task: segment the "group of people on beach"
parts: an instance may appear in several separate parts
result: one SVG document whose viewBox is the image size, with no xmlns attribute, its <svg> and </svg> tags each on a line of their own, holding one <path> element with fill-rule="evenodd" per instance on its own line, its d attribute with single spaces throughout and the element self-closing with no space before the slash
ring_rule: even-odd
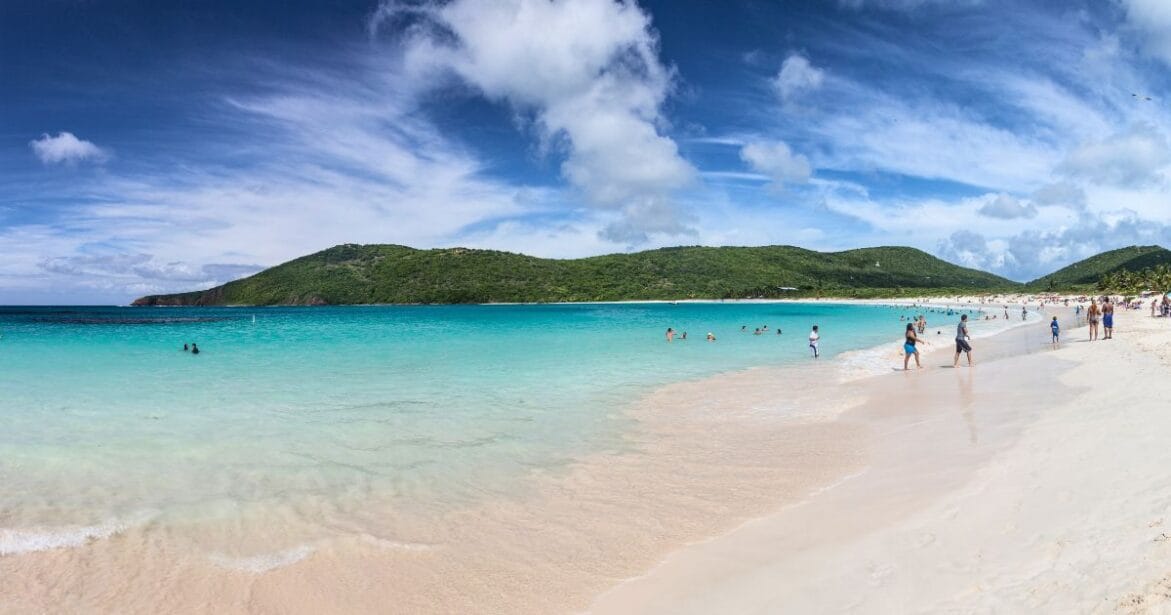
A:
<svg viewBox="0 0 1171 615">
<path fill-rule="evenodd" d="M 905 333 L 903 350 L 904 354 L 904 371 L 909 370 L 910 359 L 914 358 L 917 368 L 922 368 L 919 348 L 919 344 L 930 344 L 926 340 L 920 337 L 926 325 L 925 319 L 921 317 L 914 322 L 907 323 Z M 968 314 L 961 314 L 955 338 L 956 351 L 952 367 L 958 367 L 961 354 L 966 355 L 968 365 L 972 366 L 972 348 L 970 344 L 970 334 L 967 327 Z"/>
<path fill-rule="evenodd" d="M 1089 298 L 1089 304 L 1084 311 L 1089 328 L 1090 341 L 1101 339 L 1113 339 L 1115 306 L 1110 297 Z M 921 368 L 920 345 L 929 343 L 923 337 L 927 328 L 927 318 L 922 314 L 912 317 L 900 316 L 900 320 L 906 321 L 903 344 L 904 370 L 909 370 L 910 360 L 914 358 L 917 368 Z M 953 367 L 958 367 L 962 355 L 966 356 L 968 367 L 973 365 L 971 339 L 968 327 L 969 313 L 962 313 L 956 329 Z M 1171 295 L 1150 299 L 1151 316 L 1171 316 Z M 813 325 L 808 336 L 808 346 L 811 358 L 820 358 L 820 331 L 818 325 Z M 1047 324 L 1050 328 L 1051 342 L 1055 348 L 1059 345 L 1061 327 L 1057 316 L 1053 316 Z M 754 335 L 763 335 L 770 329 L 766 324 L 751 330 Z M 676 331 L 668 327 L 666 336 L 668 343 L 676 339 Z M 1021 321 L 1028 320 L 1028 305 L 1021 305 Z M 1079 304 L 1074 306 L 1074 313 L 1080 322 L 1080 315 L 1084 309 Z M 710 331 L 705 338 L 713 343 L 717 338 Z M 945 310 L 948 315 L 953 315 L 963 310 L 954 310 L 949 307 Z M 1003 308 L 1005 320 L 1009 318 L 1008 304 Z M 748 325 L 743 325 L 740 332 L 749 333 Z M 1041 300 L 1040 309 L 1044 310 L 1047 301 Z M 684 340 L 688 337 L 684 331 L 678 338 Z M 1061 299 L 1053 298 L 1052 303 L 1061 303 Z M 777 328 L 776 334 L 781 336 L 782 330 Z M 1068 297 L 1063 304 L 1070 305 Z M 932 307 L 926 311 L 938 311 Z M 1099 339 L 1099 325 L 1102 333 Z M 1129 309 L 1135 309 L 1127 303 Z M 991 319 L 987 314 L 985 320 Z"/>
<path fill-rule="evenodd" d="M 1094 341 L 1099 339 L 1099 321 L 1103 330 L 1103 335 L 1101 339 L 1112 339 L 1113 335 L 1114 306 L 1109 297 L 1103 297 L 1102 303 L 1100 307 L 1095 299 L 1090 299 L 1090 304 L 1086 310 L 1086 316 L 1088 324 L 1090 341 Z"/>
</svg>

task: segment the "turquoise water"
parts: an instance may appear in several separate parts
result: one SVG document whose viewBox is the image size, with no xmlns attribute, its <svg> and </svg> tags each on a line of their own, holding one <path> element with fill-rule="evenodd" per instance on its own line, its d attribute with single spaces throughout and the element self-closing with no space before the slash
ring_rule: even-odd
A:
<svg viewBox="0 0 1171 615">
<path fill-rule="evenodd" d="M 299 501 L 325 502 L 343 515 L 372 499 L 427 514 L 470 506 L 482 498 L 509 497 L 524 489 L 524 477 L 535 471 L 556 472 L 588 452 L 623 448 L 624 407 L 658 385 L 754 366 L 809 362 L 806 337 L 812 323 L 821 327 L 823 358 L 900 339 L 907 309 L 819 304 L 688 303 L 513 306 L 399 306 L 314 308 L 0 308 L 0 485 L 0 554 L 46 547 L 51 528 L 98 525 L 143 514 L 173 520 L 231 517 L 242 509 L 296 508 Z M 688 341 L 664 342 L 667 326 L 688 334 Z M 194 341 L 203 351 L 197 357 L 180 349 Z M 769 332 L 756 337 L 750 331 L 764 324 Z M 717 334 L 716 344 L 703 341 L 708 330 Z"/>
</svg>

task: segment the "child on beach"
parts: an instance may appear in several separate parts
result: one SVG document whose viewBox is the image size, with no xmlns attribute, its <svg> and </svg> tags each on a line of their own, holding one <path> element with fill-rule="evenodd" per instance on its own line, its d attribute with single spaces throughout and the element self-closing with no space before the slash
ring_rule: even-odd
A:
<svg viewBox="0 0 1171 615">
<path fill-rule="evenodd" d="M 818 346 L 820 337 L 819 333 L 819 329 L 817 325 L 814 325 L 809 336 L 809 345 L 812 355 L 815 359 L 819 357 L 819 350 Z"/>
<path fill-rule="evenodd" d="M 1059 342 L 1059 325 L 1058 320 L 1056 316 L 1054 316 L 1051 321 L 1050 325 L 1052 336 L 1052 344 L 1056 347 Z"/>
</svg>

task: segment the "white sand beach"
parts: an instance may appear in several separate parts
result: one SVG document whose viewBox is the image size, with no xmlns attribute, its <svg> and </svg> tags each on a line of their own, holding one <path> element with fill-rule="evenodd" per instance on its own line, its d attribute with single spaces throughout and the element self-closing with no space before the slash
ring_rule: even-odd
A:
<svg viewBox="0 0 1171 615">
<path fill-rule="evenodd" d="M 1171 417 L 1167 412 L 1171 389 L 1171 322 L 1134 311 L 1118 314 L 1115 339 L 1088 343 L 1085 328 L 1065 331 L 1060 349 L 1031 348 L 1032 353 L 989 361 L 977 350 L 975 368 L 939 368 L 951 361 L 950 351 L 940 350 L 928 358 L 929 370 L 859 383 L 870 399 L 842 419 L 868 422 L 881 434 L 865 458 L 866 469 L 796 505 L 740 526 L 729 534 L 676 551 L 645 575 L 630 580 L 601 596 L 589 610 L 595 613 L 763 613 L 792 612 L 927 613 L 1154 613 L 1171 612 L 1171 479 Z M 997 337 L 997 345 L 1014 345 L 1024 331 L 1014 330 Z"/>
<path fill-rule="evenodd" d="M 368 513 L 378 535 L 347 536 L 260 556 L 236 543 L 243 534 L 264 545 L 298 532 L 297 523 L 124 527 L 84 538 L 84 548 L 43 550 L 0 559 L 5 588 L 0 612 L 437 613 L 914 613 L 1161 612 L 1171 609 L 1171 448 L 1164 442 L 1171 430 L 1166 400 L 1171 398 L 1171 322 L 1140 311 L 1119 313 L 1115 340 L 1093 342 L 1060 310 L 1066 328 L 1060 348 L 1051 347 L 1046 316 L 974 341 L 976 366 L 952 369 L 954 317 L 940 322 L 924 354 L 924 369 L 904 372 L 894 347 L 885 350 L 890 366 L 872 377 L 844 378 L 840 362 L 824 361 L 798 367 L 754 369 L 662 387 L 623 413 L 631 427 L 624 447 L 581 458 L 564 470 L 533 473 L 529 494 L 432 518 L 405 515 L 391 504 L 372 500 Z M 330 519 L 329 502 L 308 517 Z M 207 558 L 209 544 L 224 554 Z"/>
</svg>

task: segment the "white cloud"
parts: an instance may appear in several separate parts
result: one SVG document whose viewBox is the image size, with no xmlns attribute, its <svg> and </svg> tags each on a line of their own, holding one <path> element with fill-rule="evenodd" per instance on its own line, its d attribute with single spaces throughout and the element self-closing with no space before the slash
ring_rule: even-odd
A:
<svg viewBox="0 0 1171 615">
<path fill-rule="evenodd" d="M 779 141 L 772 142 L 754 142 L 746 144 L 740 151 L 740 158 L 754 170 L 768 176 L 779 186 L 788 183 L 805 183 L 810 179 L 812 172 L 811 165 L 805 156 L 794 153 L 786 143 Z"/>
<path fill-rule="evenodd" d="M 1171 64 L 1171 4 L 1163 0 L 1119 0 L 1126 11 L 1129 24 L 1139 32 L 1145 49 L 1148 53 L 1166 63 Z"/>
<path fill-rule="evenodd" d="M 993 218 L 1005 219 L 1032 218 L 1037 215 L 1037 208 L 1032 202 L 1024 202 L 1007 194 L 999 194 L 980 208 L 977 212 L 981 215 Z"/>
<path fill-rule="evenodd" d="M 645 242 L 648 233 L 680 234 L 686 232 L 685 217 L 672 202 L 672 193 L 695 181 L 696 170 L 680 156 L 676 143 L 661 132 L 666 121 L 660 109 L 673 87 L 673 73 L 658 60 L 658 42 L 648 15 L 632 3 L 591 0 L 512 0 L 488 3 L 458 0 L 448 3 L 406 4 L 384 0 L 371 22 L 373 29 L 406 15 L 426 21 L 427 28 L 415 22 L 405 32 L 405 64 L 410 74 L 425 75 L 447 72 L 480 91 L 488 99 L 507 103 L 523 114 L 530 114 L 544 144 L 563 144 L 568 154 L 561 168 L 563 176 L 595 206 L 622 211 L 625 218 L 606 232 L 614 241 Z"/>
<path fill-rule="evenodd" d="M 1166 139 L 1158 129 L 1148 124 L 1138 124 L 1127 131 L 1116 134 L 1104 140 L 1084 144 L 1071 151 L 1058 170 L 1069 177 L 1084 179 L 1098 183 L 1128 186 L 1143 185 L 1160 179 L 1162 170 L 1171 160 L 1171 150 Z"/>
<path fill-rule="evenodd" d="M 256 265 L 215 263 L 202 265 L 181 261 L 164 262 L 149 254 L 108 253 L 108 254 L 50 257 L 41 261 L 40 268 L 46 272 L 71 276 L 114 278 L 126 278 L 133 283 L 143 280 L 162 282 L 177 282 L 194 287 L 212 287 L 261 271 L 263 267 Z"/>
<path fill-rule="evenodd" d="M 102 162 L 109 156 L 104 150 L 87 140 L 79 139 L 72 133 L 63 131 L 54 137 L 44 133 L 41 138 L 29 142 L 30 147 L 43 164 L 74 164 L 80 162 Z"/>
<path fill-rule="evenodd" d="M 943 259 L 967 267 L 990 271 L 1004 271 L 1007 263 L 1011 262 L 1012 256 L 1006 252 L 1007 243 L 1002 241 L 990 241 L 982 234 L 966 230 L 958 230 L 939 242 L 936 248 L 936 255 Z"/>
<path fill-rule="evenodd" d="M 822 86 L 824 79 L 824 71 L 812 66 L 808 59 L 798 54 L 792 54 L 785 59 L 779 72 L 773 81 L 773 85 L 784 103 L 788 104 L 805 92 L 817 90 Z"/>
<path fill-rule="evenodd" d="M 1054 206 L 1063 207 L 1078 211 L 1085 210 L 1087 202 L 1087 196 L 1084 189 L 1066 181 L 1045 185 L 1033 193 L 1032 199 L 1038 206 Z"/>
</svg>

